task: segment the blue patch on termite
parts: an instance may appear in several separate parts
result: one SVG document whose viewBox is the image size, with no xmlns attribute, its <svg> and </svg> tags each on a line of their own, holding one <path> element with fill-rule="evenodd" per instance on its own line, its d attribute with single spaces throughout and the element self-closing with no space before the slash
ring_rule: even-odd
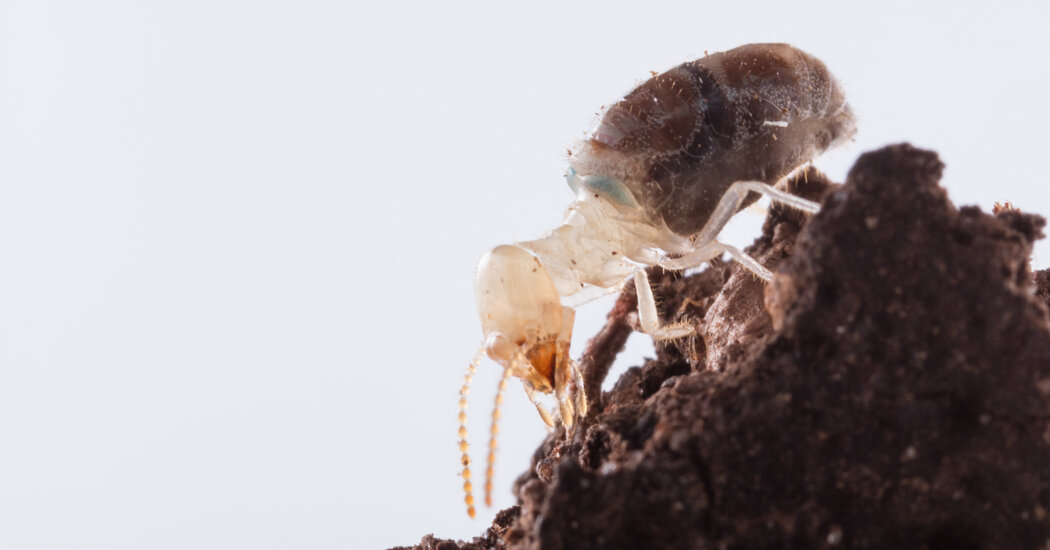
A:
<svg viewBox="0 0 1050 550">
<path fill-rule="evenodd" d="M 621 205 L 638 208 L 639 204 L 624 184 L 615 178 L 604 176 L 592 176 L 582 177 L 570 166 L 565 177 L 570 188 L 577 195 L 582 187 L 589 191 L 596 193 Z"/>
</svg>

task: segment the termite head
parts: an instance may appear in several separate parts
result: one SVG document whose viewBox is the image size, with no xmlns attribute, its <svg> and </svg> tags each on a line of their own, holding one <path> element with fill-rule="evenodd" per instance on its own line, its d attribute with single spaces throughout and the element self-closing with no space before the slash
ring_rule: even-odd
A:
<svg viewBox="0 0 1050 550">
<path fill-rule="evenodd" d="M 485 340 L 484 345 L 488 356 L 537 391 L 551 394 L 555 384 L 554 373 L 567 359 L 574 311 L 562 306 L 559 294 L 550 275 L 538 259 L 522 247 L 511 245 L 503 245 L 489 250 L 479 262 L 476 274 L 475 294 Z"/>
<path fill-rule="evenodd" d="M 574 379 L 575 367 L 569 355 L 569 350 L 575 311 L 562 305 L 560 296 L 552 278 L 538 258 L 521 246 L 503 245 L 492 249 L 481 258 L 476 272 L 475 293 L 484 336 L 484 350 L 490 358 L 523 382 L 528 393 L 535 399 L 535 393 L 556 394 L 563 424 L 570 427 L 581 397 L 570 399 L 568 388 Z M 553 425 L 552 417 L 537 402 L 537 406 L 546 423 Z M 577 395 L 581 396 L 583 388 L 578 388 Z"/>
<path fill-rule="evenodd" d="M 567 428 L 571 428 L 576 417 L 585 415 L 587 406 L 579 370 L 568 355 L 575 311 L 562 305 L 560 295 L 550 274 L 537 257 L 519 245 L 504 245 L 490 250 L 480 260 L 476 274 L 476 298 L 485 338 L 481 349 L 468 367 L 460 393 L 459 408 L 459 445 L 462 456 L 465 501 L 469 515 L 474 518 L 475 510 L 467 439 L 466 416 L 467 396 L 472 378 L 484 353 L 504 368 L 493 410 L 485 488 L 485 502 L 490 506 L 499 408 L 507 378 L 512 375 L 522 380 L 527 393 L 548 426 L 555 427 L 555 416 L 539 399 L 541 395 L 553 393 L 557 400 L 558 419 Z"/>
</svg>

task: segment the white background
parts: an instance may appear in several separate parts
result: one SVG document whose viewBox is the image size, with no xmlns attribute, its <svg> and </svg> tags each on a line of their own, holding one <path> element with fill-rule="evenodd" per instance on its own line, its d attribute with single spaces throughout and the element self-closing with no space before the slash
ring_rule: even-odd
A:
<svg viewBox="0 0 1050 550">
<path fill-rule="evenodd" d="M 537 236 L 556 225 L 571 196 L 564 182 L 565 149 L 589 127 L 600 105 L 613 101 L 654 70 L 749 42 L 788 41 L 822 58 L 842 82 L 860 121 L 856 141 L 816 163 L 839 181 L 860 152 L 903 140 L 939 151 L 948 166 L 944 182 L 957 202 L 984 207 L 1005 200 L 1045 214 L 1050 123 L 1050 18 L 1045 3 L 872 3 L 858 10 L 845 2 L 727 2 L 547 4 L 508 8 L 491 3 L 232 2 L 61 2 L 5 0 L 0 6 L 0 548 L 373 548 L 416 543 L 426 532 L 464 539 L 481 533 L 495 512 L 482 509 L 478 521 L 467 520 L 461 502 L 455 419 L 459 380 L 480 339 L 471 286 L 473 263 L 488 246 Z M 516 382 L 510 385 L 497 481 L 498 508 L 513 504 L 510 487 L 545 431 Z M 474 436 L 484 434 L 497 371 L 486 362 L 478 376 L 472 411 Z M 594 334 L 609 306 L 607 302 L 581 310 L 576 345 Z M 728 240 L 746 246 L 762 219 L 745 213 Z M 637 334 L 617 369 L 636 363 L 652 348 Z M 1050 250 L 1042 243 L 1035 264 L 1045 268 Z"/>
</svg>

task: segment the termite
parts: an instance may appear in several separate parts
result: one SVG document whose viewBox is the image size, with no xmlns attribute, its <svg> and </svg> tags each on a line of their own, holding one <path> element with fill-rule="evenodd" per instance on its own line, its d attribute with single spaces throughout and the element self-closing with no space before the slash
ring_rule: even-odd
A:
<svg viewBox="0 0 1050 550">
<path fill-rule="evenodd" d="M 571 149 L 566 177 L 575 197 L 561 225 L 540 239 L 495 247 L 484 254 L 476 270 L 475 292 L 484 338 L 464 380 L 459 399 L 459 440 L 468 515 L 475 516 L 466 425 L 467 392 L 478 365 L 485 355 L 504 368 L 493 413 L 486 484 L 486 504 L 491 505 L 491 481 L 500 401 L 509 375 L 518 378 L 549 428 L 559 423 L 567 428 L 586 413 L 587 404 L 578 367 L 568 354 L 576 306 L 620 288 L 632 275 L 638 293 L 638 318 L 641 329 L 657 341 L 689 336 L 694 330 L 688 323 L 662 325 L 644 267 L 653 265 L 672 270 L 690 269 L 725 253 L 767 282 L 773 274 L 749 255 L 715 239 L 733 215 L 762 196 L 809 213 L 816 213 L 821 206 L 772 186 L 828 149 L 853 137 L 856 123 L 839 84 L 820 60 L 787 44 L 750 44 L 685 63 L 649 79 L 603 111 L 594 130 Z M 553 394 L 558 405 L 551 411 L 541 403 L 541 396 Z"/>
</svg>

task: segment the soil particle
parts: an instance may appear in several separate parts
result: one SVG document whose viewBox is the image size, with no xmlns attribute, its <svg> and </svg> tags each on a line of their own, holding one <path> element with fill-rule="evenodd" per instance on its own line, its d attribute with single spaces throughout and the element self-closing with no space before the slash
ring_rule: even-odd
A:
<svg viewBox="0 0 1050 550">
<path fill-rule="evenodd" d="M 737 265 L 716 261 L 695 276 L 652 272 L 653 285 L 667 320 L 689 320 L 699 335 L 657 346 L 657 357 L 629 370 L 599 399 L 595 394 L 629 330 L 634 291 L 626 292 L 582 360 L 593 409 L 570 433 L 555 431 L 534 454 L 533 467 L 514 484 L 520 504 L 500 513 L 485 534 L 466 544 L 427 537 L 416 548 L 541 548 L 545 549 L 626 548 L 894 548 L 955 549 L 1050 548 L 1050 271 L 1030 271 L 1031 242 L 1041 237 L 1045 219 L 1009 208 L 989 215 L 974 207 L 956 208 L 938 184 L 944 166 L 934 153 L 898 144 L 861 156 L 841 187 L 810 170 L 789 183 L 794 193 L 823 200 L 822 210 L 811 218 L 774 206 L 759 238 L 747 251 L 777 274 L 768 286 Z"/>
</svg>

